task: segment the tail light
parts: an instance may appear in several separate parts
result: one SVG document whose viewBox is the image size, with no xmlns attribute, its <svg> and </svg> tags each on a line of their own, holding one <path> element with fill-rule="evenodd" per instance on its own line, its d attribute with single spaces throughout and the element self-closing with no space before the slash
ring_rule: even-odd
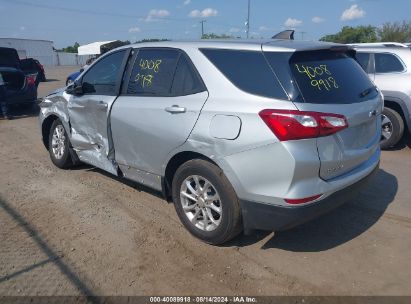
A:
<svg viewBox="0 0 411 304">
<path fill-rule="evenodd" d="M 280 141 L 296 140 L 301 139 L 313 138 L 327 136 L 338 132 L 348 127 L 347 119 L 343 115 L 327 113 L 292 110 L 274 110 L 268 109 L 260 112 L 259 115 Z"/>
<path fill-rule="evenodd" d="M 36 81 L 36 79 L 37 75 L 35 74 L 29 74 L 31 75 L 26 75 L 26 81 L 27 85 L 31 86 L 34 85 L 35 85 Z"/>
</svg>

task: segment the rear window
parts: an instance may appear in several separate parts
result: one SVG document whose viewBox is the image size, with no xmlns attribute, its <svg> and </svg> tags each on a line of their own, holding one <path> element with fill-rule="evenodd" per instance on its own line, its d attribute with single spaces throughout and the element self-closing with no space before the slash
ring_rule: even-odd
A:
<svg viewBox="0 0 411 304">
<path fill-rule="evenodd" d="M 251 94 L 272 98 L 281 99 L 288 99 L 286 94 L 275 75 L 268 64 L 262 52 L 258 51 L 227 50 L 223 49 L 201 49 L 202 53 L 215 65 L 228 80 L 241 90 Z"/>
<path fill-rule="evenodd" d="M 378 92 L 366 74 L 356 60 L 344 52 L 328 51 L 311 51 L 309 52 L 297 52 L 291 57 L 290 64 L 291 72 L 298 86 L 305 101 L 309 103 L 332 104 L 347 104 L 361 102 L 377 96 Z"/>
<path fill-rule="evenodd" d="M 36 68 L 36 62 L 35 64 L 34 60 L 24 59 L 26 60 L 22 60 L 20 61 L 21 69 L 24 70 L 30 70 L 28 69 L 35 70 Z"/>
<path fill-rule="evenodd" d="M 0 66 L 4 67 L 8 67 L 19 68 L 19 60 L 17 52 L 15 49 L 5 48 L 0 48 Z"/>
</svg>

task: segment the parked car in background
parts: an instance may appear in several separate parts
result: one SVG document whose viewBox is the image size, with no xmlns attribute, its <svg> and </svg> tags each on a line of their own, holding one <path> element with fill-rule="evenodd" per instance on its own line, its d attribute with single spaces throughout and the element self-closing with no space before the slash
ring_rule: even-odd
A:
<svg viewBox="0 0 411 304">
<path fill-rule="evenodd" d="M 69 75 L 66 80 L 66 86 L 70 85 L 70 84 L 74 83 L 74 82 L 82 72 L 88 68 L 97 57 L 95 58 L 89 58 L 86 62 L 86 63 L 80 70 Z"/>
<path fill-rule="evenodd" d="M 363 68 L 378 87 L 383 91 L 385 106 L 382 117 L 382 131 L 381 148 L 386 149 L 395 146 L 400 141 L 403 136 L 404 132 L 411 133 L 411 50 L 407 45 L 396 43 L 375 43 L 373 44 L 360 44 L 352 45 L 357 51 L 356 57 Z"/>
<path fill-rule="evenodd" d="M 66 82 L 66 86 L 68 86 L 74 83 L 75 79 L 77 79 L 77 78 L 84 70 L 83 68 L 78 71 L 74 72 L 67 77 Z"/>
<path fill-rule="evenodd" d="M 163 193 L 166 198 L 173 201 L 177 213 L 184 226 L 195 236 L 208 243 L 220 244 L 233 238 L 244 229 L 283 230 L 310 220 L 350 200 L 378 168 L 380 156 L 381 113 L 383 106 L 382 95 L 357 63 L 351 48 L 341 45 L 312 42 L 271 40 L 266 42 L 220 41 L 142 43 L 120 48 L 103 55 L 80 76 L 73 85 L 47 96 L 42 103 L 39 117 L 44 145 L 48 149 L 51 160 L 57 167 L 67 168 L 80 161 L 100 168 L 115 175 L 136 181 Z"/>
<path fill-rule="evenodd" d="M 2 87 L 0 95 L 0 107 L 4 117 L 8 118 L 9 114 L 8 110 L 10 106 L 21 104 L 27 104 L 36 105 L 37 95 L 36 74 L 26 74 L 21 70 L 20 61 L 16 49 L 0 47 L 0 72 L 3 85 L 0 84 Z"/>
<path fill-rule="evenodd" d="M 38 85 L 39 82 L 44 82 L 46 81 L 46 77 L 45 73 L 44 68 L 38 60 L 31 58 L 26 58 L 28 59 L 24 59 L 20 60 L 21 69 L 22 69 L 25 74 L 36 74 L 37 72 L 37 77 L 36 81 Z"/>
</svg>

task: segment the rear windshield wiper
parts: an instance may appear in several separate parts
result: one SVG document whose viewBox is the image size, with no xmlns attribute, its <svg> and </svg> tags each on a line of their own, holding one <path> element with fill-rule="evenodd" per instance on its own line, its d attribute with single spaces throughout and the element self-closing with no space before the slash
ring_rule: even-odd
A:
<svg viewBox="0 0 411 304">
<path fill-rule="evenodd" d="M 363 98 L 367 96 L 375 90 L 377 90 L 377 87 L 375 86 L 373 86 L 365 90 L 360 93 L 360 97 Z"/>
</svg>

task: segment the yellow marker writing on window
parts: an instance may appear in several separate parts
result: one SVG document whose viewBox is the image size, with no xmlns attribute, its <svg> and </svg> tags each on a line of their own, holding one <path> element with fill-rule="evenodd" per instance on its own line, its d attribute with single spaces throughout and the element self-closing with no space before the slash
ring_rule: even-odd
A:
<svg viewBox="0 0 411 304">
<path fill-rule="evenodd" d="M 146 87 L 148 87 L 152 85 L 152 83 L 154 76 L 149 74 L 146 75 L 138 73 L 135 77 L 135 82 L 139 83 L 143 88 Z"/>
<path fill-rule="evenodd" d="M 310 79 L 311 86 L 315 87 L 319 90 L 323 90 L 329 91 L 333 89 L 338 89 L 339 85 L 333 76 L 327 65 L 312 66 L 295 64 L 295 68 L 299 73 L 304 74 Z"/>
<path fill-rule="evenodd" d="M 160 69 L 160 64 L 161 66 L 162 60 L 160 59 L 154 60 L 140 59 L 139 65 L 142 70 L 147 70 L 145 69 L 152 70 L 156 73 L 158 73 Z"/>
</svg>

